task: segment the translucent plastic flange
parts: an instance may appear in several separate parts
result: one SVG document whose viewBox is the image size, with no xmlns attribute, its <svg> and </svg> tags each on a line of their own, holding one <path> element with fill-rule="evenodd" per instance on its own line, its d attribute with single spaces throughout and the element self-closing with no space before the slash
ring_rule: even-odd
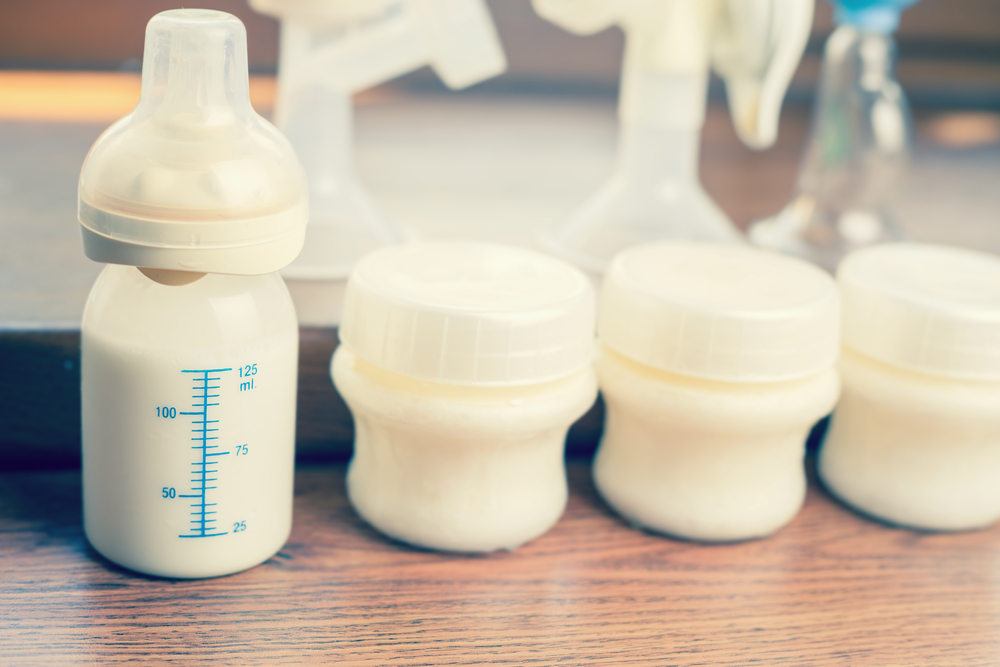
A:
<svg viewBox="0 0 1000 667">
<path fill-rule="evenodd" d="M 902 179 L 909 157 L 912 129 L 909 109 L 903 92 L 895 77 L 895 45 L 892 35 L 845 25 L 836 29 L 827 42 L 819 90 L 808 143 L 793 199 L 778 215 L 753 223 L 748 234 L 754 244 L 793 254 L 833 271 L 844 256 L 856 248 L 887 241 L 902 240 L 905 236 L 889 209 L 889 202 Z"/>
<path fill-rule="evenodd" d="M 611 178 L 565 220 L 541 233 L 540 241 L 546 250 L 593 274 L 602 274 L 614 255 L 631 246 L 666 239 L 735 243 L 742 242 L 742 237 L 729 219 L 702 188 L 697 175 L 697 155 L 700 141 L 699 132 L 693 130 L 636 126 L 622 126 L 617 165 Z"/>
<path fill-rule="evenodd" d="M 708 71 L 711 65 L 725 78 L 735 125 L 741 140 L 758 149 L 774 142 L 782 97 L 807 40 L 813 3 L 802 0 L 749 0 L 645 2 L 641 0 L 532 0 L 539 15 L 576 34 L 590 34 L 617 24 L 627 33 L 618 113 L 621 126 L 617 164 L 611 178 L 573 214 L 540 236 L 543 247 L 594 275 L 603 273 L 611 258 L 627 247 L 665 239 L 734 243 L 742 242 L 744 237 L 704 191 L 698 179 L 698 151 L 705 108 Z"/>
<path fill-rule="evenodd" d="M 356 177 L 353 166 L 353 104 L 351 94 L 320 84 L 302 86 L 290 93 L 294 98 L 286 101 L 281 117 L 276 119 L 302 161 L 309 182 L 310 204 L 310 218 L 302 251 L 293 263 L 284 270 L 285 277 L 305 280 L 346 278 L 357 259 L 380 247 L 401 242 L 402 236 L 394 224 L 380 212 Z"/>
</svg>

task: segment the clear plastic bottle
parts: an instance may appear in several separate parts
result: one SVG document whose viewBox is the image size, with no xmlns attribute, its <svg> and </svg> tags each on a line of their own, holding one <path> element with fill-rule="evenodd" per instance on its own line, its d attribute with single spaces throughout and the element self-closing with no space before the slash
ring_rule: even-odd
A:
<svg viewBox="0 0 1000 667">
<path fill-rule="evenodd" d="M 160 577 L 207 577 L 233 573 L 265 561 L 283 545 L 291 528 L 298 328 L 290 295 L 276 271 L 293 259 L 302 245 L 308 210 L 304 175 L 288 142 L 249 105 L 245 31 L 238 19 L 226 13 L 203 10 L 175 10 L 156 15 L 147 26 L 141 99 L 135 111 L 112 126 L 95 142 L 82 168 L 79 191 L 79 216 L 88 257 L 111 264 L 101 273 L 90 294 L 83 319 L 81 347 L 84 525 L 89 542 L 104 556 L 124 567 Z"/>
<path fill-rule="evenodd" d="M 725 77 L 735 126 L 742 141 L 756 148 L 766 147 L 776 139 L 778 114 L 787 85 L 804 48 L 811 24 L 812 3 L 780 0 L 664 0 L 660 2 L 605 0 L 532 0 L 539 15 L 577 34 L 591 34 L 617 24 L 627 33 L 619 105 L 620 134 L 617 160 L 612 177 L 574 212 L 541 235 L 542 246 L 595 276 L 602 273 L 613 256 L 632 245 L 667 239 L 742 243 L 743 236 L 703 189 L 697 176 L 700 133 L 704 118 L 709 66 L 713 65 Z"/>
<path fill-rule="evenodd" d="M 748 234 L 753 244 L 797 255 L 832 271 L 850 250 L 875 243 L 900 240 L 904 235 L 888 206 L 897 189 L 909 160 L 912 126 L 908 104 L 895 75 L 896 48 L 892 34 L 898 25 L 900 11 L 913 0 L 839 1 L 836 17 L 839 25 L 827 41 L 812 125 L 793 200 L 776 216 L 753 223 Z"/>
</svg>

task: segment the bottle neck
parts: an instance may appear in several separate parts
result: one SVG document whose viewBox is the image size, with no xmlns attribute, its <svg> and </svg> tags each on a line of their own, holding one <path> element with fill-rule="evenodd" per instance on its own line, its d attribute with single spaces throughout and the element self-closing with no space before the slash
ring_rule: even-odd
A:
<svg viewBox="0 0 1000 667">
<path fill-rule="evenodd" d="M 278 96 L 275 111 L 275 122 L 291 143 L 307 175 L 311 199 L 319 201 L 343 191 L 353 180 L 353 98 L 350 92 L 332 87 L 319 76 L 309 76 L 309 53 L 304 49 L 302 36 L 308 36 L 303 27 L 290 20 L 282 21 L 281 57 Z"/>
<path fill-rule="evenodd" d="M 660 186 L 669 182 L 687 185 L 698 183 L 698 153 L 700 145 L 700 128 L 668 128 L 634 124 L 622 124 L 620 134 L 616 170 L 616 176 L 623 179 L 631 186 L 645 188 Z"/>
<path fill-rule="evenodd" d="M 140 272 L 153 281 L 163 285 L 172 286 L 181 286 L 193 283 L 204 277 L 206 273 L 144 267 L 137 267 Z"/>
<path fill-rule="evenodd" d="M 707 98 L 708 71 L 696 72 L 662 72 L 652 68 L 637 66 L 631 66 L 627 63 L 623 70 L 619 106 L 619 119 L 623 125 L 631 124 L 674 129 L 700 129 L 703 123 Z"/>
<path fill-rule="evenodd" d="M 896 47 L 893 35 L 859 30 L 853 26 L 839 26 L 828 40 L 824 54 L 823 69 L 820 94 L 830 94 L 831 90 L 840 90 L 855 86 L 867 91 L 879 91 L 896 84 L 895 68 L 896 58 Z"/>
</svg>

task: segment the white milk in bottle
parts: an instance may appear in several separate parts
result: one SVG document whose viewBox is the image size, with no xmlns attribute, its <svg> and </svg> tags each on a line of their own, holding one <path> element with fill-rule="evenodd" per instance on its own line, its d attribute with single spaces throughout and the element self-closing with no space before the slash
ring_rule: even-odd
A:
<svg viewBox="0 0 1000 667">
<path fill-rule="evenodd" d="M 291 524 L 298 327 L 285 286 L 277 275 L 257 276 L 208 275 L 185 286 L 165 286 L 154 282 L 132 267 L 109 265 L 96 282 L 84 316 L 82 336 L 84 455 L 86 459 L 85 516 L 88 538 L 103 555 L 128 568 L 171 576 L 204 576 L 252 566 L 274 554 L 287 539 Z"/>
</svg>

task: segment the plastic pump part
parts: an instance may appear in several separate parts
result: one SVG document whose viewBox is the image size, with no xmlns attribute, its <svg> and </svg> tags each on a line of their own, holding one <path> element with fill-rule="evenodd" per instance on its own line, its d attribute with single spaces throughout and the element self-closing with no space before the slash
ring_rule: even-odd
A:
<svg viewBox="0 0 1000 667">
<path fill-rule="evenodd" d="M 561 379 L 588 367 L 593 355 L 594 294 L 588 279 L 571 265 L 533 251 L 496 244 L 431 242 L 384 248 L 363 258 L 354 267 L 347 288 L 340 332 L 341 342 L 359 358 L 382 369 L 413 378 L 449 384 L 485 386 L 513 386 L 534 384 Z"/>
<path fill-rule="evenodd" d="M 249 0 L 250 5 L 255 11 L 281 18 L 299 19 L 313 22 L 350 21 L 372 19 L 385 11 L 386 0 Z"/>
<path fill-rule="evenodd" d="M 249 0 L 256 11 L 278 17 L 283 23 L 282 40 L 295 39 L 295 44 L 282 44 L 281 80 L 292 90 L 319 83 L 344 93 L 358 92 L 429 64 L 449 88 L 461 89 L 502 73 L 506 68 L 506 58 L 485 0 Z M 286 62 L 286 56 L 295 53 L 295 63 Z"/>
<path fill-rule="evenodd" d="M 598 339 L 603 345 L 637 362 L 664 371 L 703 379 L 731 382 L 771 382 L 805 378 L 832 366 L 839 354 L 840 309 L 836 286 L 829 274 L 801 260 L 746 247 L 675 242 L 634 247 L 615 256 L 605 276 L 598 318 Z"/>
<path fill-rule="evenodd" d="M 614 175 L 567 218 L 541 234 L 540 242 L 547 250 L 594 274 L 604 273 L 613 255 L 629 247 L 667 239 L 741 243 L 745 238 L 704 191 L 698 179 L 698 135 L 704 120 L 709 69 L 712 64 L 726 79 L 734 124 L 743 143 L 759 149 L 774 143 L 784 92 L 803 50 L 811 27 L 812 0 L 531 0 L 541 16 L 573 32 L 587 34 L 617 24 L 627 33 L 618 110 L 621 128 Z"/>
<path fill-rule="evenodd" d="M 300 251 L 308 215 L 307 188 L 303 171 L 287 139 L 254 111 L 249 102 L 245 27 L 236 17 L 222 12 L 206 10 L 173 10 L 156 15 L 147 25 L 140 102 L 133 112 L 110 127 L 92 147 L 84 163 L 79 184 L 79 215 L 87 256 L 96 261 L 173 270 L 250 275 L 271 273 L 290 263 Z"/>
<path fill-rule="evenodd" d="M 255 10 L 281 19 L 281 43 L 278 96 L 273 119 L 292 143 L 306 171 L 310 189 L 310 220 L 302 253 L 282 273 L 286 279 L 312 282 L 311 289 L 326 281 L 345 281 L 356 260 L 378 247 L 402 242 L 404 237 L 390 218 L 384 215 L 355 176 L 352 155 L 352 94 L 429 64 L 450 88 L 462 88 L 502 72 L 507 64 L 485 0 L 249 0 Z"/>
<path fill-rule="evenodd" d="M 576 34 L 592 34 L 618 23 L 630 39 L 624 66 L 620 112 L 621 120 L 660 126 L 698 127 L 702 124 L 706 90 L 704 80 L 710 63 L 725 79 L 735 127 L 742 141 L 755 149 L 767 148 L 776 141 L 778 120 L 784 95 L 804 50 L 812 27 L 813 0 L 586 0 L 532 0 L 537 14 Z M 669 86 L 662 85 L 667 80 L 677 80 Z"/>
<path fill-rule="evenodd" d="M 741 140 L 753 149 L 765 149 L 777 140 L 779 116 L 785 93 L 804 51 L 811 31 L 814 5 L 813 0 L 727 0 L 722 5 L 721 17 L 711 43 L 713 66 L 724 77 L 734 126 Z"/>
<path fill-rule="evenodd" d="M 1000 381 L 1000 257 L 966 249 L 934 245 L 896 243 L 880 245 L 855 251 L 846 257 L 836 273 L 843 300 L 844 318 L 843 340 L 845 347 L 887 364 L 935 375 L 974 380 Z"/>
</svg>

